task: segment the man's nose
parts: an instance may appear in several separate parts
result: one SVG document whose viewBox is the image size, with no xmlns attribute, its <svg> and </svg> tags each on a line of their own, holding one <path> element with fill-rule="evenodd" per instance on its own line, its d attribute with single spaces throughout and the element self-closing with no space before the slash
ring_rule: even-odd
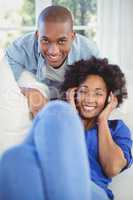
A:
<svg viewBox="0 0 133 200">
<path fill-rule="evenodd" d="M 54 55 L 55 55 L 59 53 L 59 48 L 57 44 L 50 44 L 48 48 L 48 50 L 49 54 Z"/>
</svg>

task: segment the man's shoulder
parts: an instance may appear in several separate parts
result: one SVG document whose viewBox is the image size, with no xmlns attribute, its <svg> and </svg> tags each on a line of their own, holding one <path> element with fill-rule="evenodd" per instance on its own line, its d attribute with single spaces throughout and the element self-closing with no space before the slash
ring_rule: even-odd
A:
<svg viewBox="0 0 133 200">
<path fill-rule="evenodd" d="M 31 32 L 19 37 L 12 42 L 6 49 L 6 55 L 8 58 L 12 57 L 10 58 L 15 58 L 15 61 L 18 57 L 18 62 L 20 62 L 20 60 L 25 59 L 25 56 L 28 56 L 33 57 L 30 59 L 33 59 L 34 56 L 32 56 L 38 52 L 38 41 L 36 37 L 35 32 Z"/>
<path fill-rule="evenodd" d="M 13 43 L 19 45 L 27 45 L 25 46 L 30 45 L 31 45 L 37 40 L 35 36 L 35 33 L 33 32 L 29 32 L 31 33 L 27 33 L 24 35 L 19 37 L 15 40 L 14 41 Z"/>
<path fill-rule="evenodd" d="M 93 45 L 95 44 L 95 43 L 92 38 L 90 38 L 86 36 L 76 33 L 74 42 L 79 45 L 83 45 L 87 46 L 90 45 L 88 46 Z"/>
<path fill-rule="evenodd" d="M 80 33 L 76 33 L 75 38 L 76 40 L 83 41 L 88 41 L 89 39 L 87 36 L 79 34 Z"/>
<path fill-rule="evenodd" d="M 72 45 L 71 50 L 68 56 L 68 64 L 71 64 L 81 59 L 88 59 L 92 56 L 93 56 L 97 57 L 99 53 L 98 49 L 95 42 L 91 39 L 87 38 L 87 37 L 76 33 L 75 38 Z"/>
</svg>

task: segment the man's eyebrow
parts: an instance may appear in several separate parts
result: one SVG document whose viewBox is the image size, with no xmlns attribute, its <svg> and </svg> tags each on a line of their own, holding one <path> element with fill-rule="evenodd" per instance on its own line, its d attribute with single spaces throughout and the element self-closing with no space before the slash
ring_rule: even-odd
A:
<svg viewBox="0 0 133 200">
<path fill-rule="evenodd" d="M 48 39 L 48 37 L 46 36 L 41 36 L 41 39 Z"/>
<path fill-rule="evenodd" d="M 57 37 L 57 41 L 63 40 L 67 40 L 67 36 L 62 36 L 58 38 Z M 45 39 L 49 40 L 50 39 L 46 36 L 41 36 L 41 39 Z"/>
</svg>

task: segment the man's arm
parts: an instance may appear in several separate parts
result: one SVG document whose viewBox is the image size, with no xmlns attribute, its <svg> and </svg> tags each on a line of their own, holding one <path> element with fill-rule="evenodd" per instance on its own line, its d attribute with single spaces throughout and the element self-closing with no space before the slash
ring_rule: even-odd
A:
<svg viewBox="0 0 133 200">
<path fill-rule="evenodd" d="M 24 66 L 24 60 L 26 59 L 25 56 L 26 56 L 24 50 L 20 48 L 22 47 L 16 45 L 15 42 L 6 50 L 6 60 L 8 61 L 9 65 L 11 68 L 16 80 L 18 83 L 19 87 L 21 87 L 21 91 L 23 95 L 27 98 L 29 108 L 32 115 L 35 116 L 38 111 L 46 104 L 49 98 L 48 91 L 48 87 L 40 83 L 36 80 L 35 79 L 33 74 L 27 71 L 26 70 Z M 20 55 L 21 52 L 21 57 Z"/>
<path fill-rule="evenodd" d="M 24 60 L 26 59 L 25 57 L 25 53 L 21 47 L 16 44 L 15 43 L 14 41 L 10 46 L 6 49 L 5 58 L 7 61 L 12 70 L 13 73 L 16 80 L 18 80 L 20 76 L 23 71 L 24 67 Z"/>
<path fill-rule="evenodd" d="M 8 63 L 11 68 L 15 78 L 18 84 L 21 89 L 22 94 L 27 98 L 29 107 L 31 113 L 35 116 L 35 113 L 39 111 L 46 102 L 48 101 L 49 97 L 49 93 L 47 85 L 45 85 L 39 82 L 35 79 L 35 75 L 31 72 L 28 72 L 37 69 L 37 61 L 35 58 L 35 54 L 38 53 L 34 46 L 35 42 L 35 37 L 34 33 L 31 33 L 17 39 L 6 49 L 6 53 L 5 56 Z"/>
<path fill-rule="evenodd" d="M 21 88 L 21 91 L 26 98 L 27 98 L 29 109 L 33 117 L 35 117 L 38 112 L 48 103 L 48 98 L 42 95 L 42 94 L 39 90 L 32 88 Z"/>
<path fill-rule="evenodd" d="M 16 80 L 18 80 L 20 76 L 24 69 L 25 69 L 29 71 L 33 71 L 37 70 L 38 64 L 38 59 L 37 61 L 38 53 L 37 40 L 34 32 L 32 32 L 24 35 L 18 38 L 10 44 L 6 50 L 5 55 L 6 59 L 12 70 L 14 74 Z"/>
<path fill-rule="evenodd" d="M 50 95 L 48 87 L 43 83 L 38 82 L 35 78 L 33 74 L 25 70 L 21 75 L 18 81 L 18 84 L 21 89 L 22 94 L 27 98 L 28 104 L 30 111 L 33 116 L 34 117 L 41 108 L 46 105 L 47 102 L 49 101 Z"/>
</svg>

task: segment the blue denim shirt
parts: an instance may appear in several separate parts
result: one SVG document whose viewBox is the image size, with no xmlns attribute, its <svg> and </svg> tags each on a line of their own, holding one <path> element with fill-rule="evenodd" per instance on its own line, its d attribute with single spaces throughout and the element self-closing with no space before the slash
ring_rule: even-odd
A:
<svg viewBox="0 0 133 200">
<path fill-rule="evenodd" d="M 35 34 L 35 33 L 32 32 L 20 37 L 20 38 L 16 39 L 6 50 L 6 58 L 8 62 L 11 67 L 14 74 L 16 80 L 18 80 L 23 70 L 27 70 L 33 73 L 38 81 L 42 82 L 49 86 L 53 86 L 57 88 L 58 88 L 60 84 L 59 81 L 54 80 L 48 80 L 46 76 L 45 75 L 45 71 L 46 65 L 45 58 L 43 58 L 40 52 L 39 46 L 38 44 L 38 40 Z M 94 42 L 91 41 L 87 38 L 81 35 L 77 34 L 72 44 L 71 50 L 70 51 L 66 60 L 66 65 L 71 64 L 81 59 L 88 59 L 92 56 L 98 56 L 98 50 Z"/>
</svg>

